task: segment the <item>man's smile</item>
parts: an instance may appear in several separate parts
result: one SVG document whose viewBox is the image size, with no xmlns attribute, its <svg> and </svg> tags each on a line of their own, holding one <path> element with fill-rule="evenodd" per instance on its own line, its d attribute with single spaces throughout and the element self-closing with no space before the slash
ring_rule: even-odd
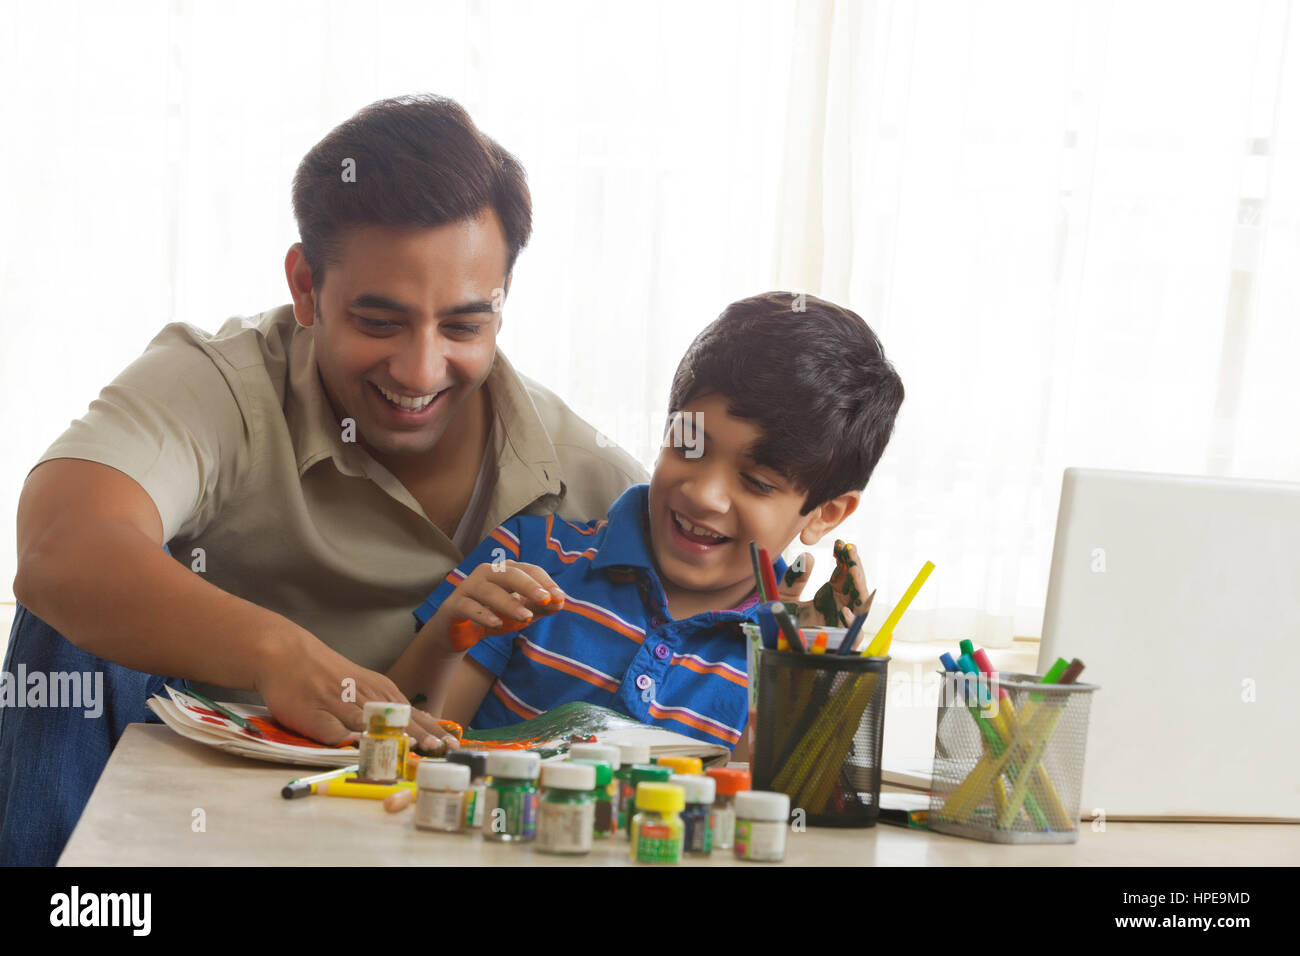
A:
<svg viewBox="0 0 1300 956">
<path fill-rule="evenodd" d="M 405 410 L 410 411 L 420 411 L 437 397 L 444 389 L 439 390 L 420 396 L 408 396 L 387 389 L 376 384 L 376 388 L 380 391 L 387 400 Z"/>
<path fill-rule="evenodd" d="M 436 417 L 438 410 L 445 406 L 453 390 L 451 386 L 421 396 L 408 396 L 385 388 L 373 382 L 366 382 L 375 402 L 383 415 L 390 423 L 401 426 L 423 426 Z"/>
</svg>

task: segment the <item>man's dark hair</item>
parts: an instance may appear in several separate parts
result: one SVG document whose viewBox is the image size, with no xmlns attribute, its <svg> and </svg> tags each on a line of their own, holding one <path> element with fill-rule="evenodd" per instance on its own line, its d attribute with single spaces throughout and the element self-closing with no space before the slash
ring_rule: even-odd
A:
<svg viewBox="0 0 1300 956">
<path fill-rule="evenodd" d="M 670 418 L 691 401 L 716 394 L 726 398 L 730 415 L 757 421 L 763 435 L 752 452 L 756 461 L 781 473 L 806 494 L 803 514 L 845 492 L 864 489 L 890 438 L 905 393 L 901 379 L 886 357 L 878 338 L 857 314 L 819 298 L 786 292 L 771 292 L 734 302 L 694 339 L 675 372 L 669 399 Z"/>
<path fill-rule="evenodd" d="M 362 109 L 316 144 L 301 161 L 293 181 L 292 198 L 304 254 L 316 289 L 321 287 L 326 267 L 338 261 L 338 243 L 344 230 L 363 225 L 434 227 L 472 219 L 491 206 L 502 224 L 507 244 L 507 276 L 531 233 L 531 200 L 524 169 L 516 158 L 478 130 L 465 110 L 452 99 L 431 95 L 413 95 L 379 101 Z M 344 181 L 345 160 L 353 160 L 356 181 Z"/>
</svg>

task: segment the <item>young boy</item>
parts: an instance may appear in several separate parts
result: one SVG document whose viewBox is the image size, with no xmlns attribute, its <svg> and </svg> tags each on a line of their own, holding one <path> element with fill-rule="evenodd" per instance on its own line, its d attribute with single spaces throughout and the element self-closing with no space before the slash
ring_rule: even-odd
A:
<svg viewBox="0 0 1300 956">
<path fill-rule="evenodd" d="M 749 542 L 778 556 L 795 537 L 812 546 L 851 515 L 888 441 L 905 390 L 874 334 L 858 315 L 812 296 L 770 293 L 733 303 L 693 341 L 677 369 L 671 389 L 669 427 L 650 484 L 629 488 L 603 518 L 580 526 L 549 515 L 514 517 L 491 533 L 414 613 L 422 629 L 387 674 L 406 694 L 426 694 L 428 711 L 479 729 L 509 725 L 574 700 L 589 701 L 696 738 L 734 748 L 741 740 L 748 714 L 745 640 L 736 624 L 755 619 L 757 601 Z M 483 638 L 469 648 L 451 622 L 464 619 L 493 629 L 508 621 L 531 622 L 521 630 Z M 801 574 L 787 576 L 782 598 L 796 597 L 812 568 L 806 553 Z M 867 594 L 859 566 L 855 578 L 854 596 Z M 857 613 L 862 600 L 848 602 L 837 592 L 837 602 Z"/>
</svg>

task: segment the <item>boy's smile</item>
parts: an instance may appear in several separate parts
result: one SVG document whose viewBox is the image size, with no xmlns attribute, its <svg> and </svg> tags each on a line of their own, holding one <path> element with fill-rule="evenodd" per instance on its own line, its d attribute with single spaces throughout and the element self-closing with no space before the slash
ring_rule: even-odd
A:
<svg viewBox="0 0 1300 956">
<path fill-rule="evenodd" d="M 669 439 L 661 450 L 649 488 L 651 549 L 675 618 L 705 611 L 735 607 L 753 590 L 754 582 L 748 542 L 754 540 L 775 558 L 817 515 L 817 510 L 801 516 L 805 495 L 773 467 L 755 462 L 749 452 L 763 436 L 756 422 L 730 415 L 725 396 L 711 395 L 692 401 L 680 411 L 681 424 L 668 430 Z"/>
</svg>

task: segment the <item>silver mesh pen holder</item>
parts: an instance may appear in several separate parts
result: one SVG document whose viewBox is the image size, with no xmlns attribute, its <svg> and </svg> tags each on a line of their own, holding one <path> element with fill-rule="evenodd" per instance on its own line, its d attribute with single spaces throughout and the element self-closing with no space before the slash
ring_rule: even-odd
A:
<svg viewBox="0 0 1300 956">
<path fill-rule="evenodd" d="M 1078 841 L 1079 808 L 1090 702 L 1097 684 L 1039 684 L 1033 675 L 1007 674 L 992 679 L 944 672 L 937 726 L 928 828 L 939 832 L 999 843 L 1068 843 Z"/>
</svg>

